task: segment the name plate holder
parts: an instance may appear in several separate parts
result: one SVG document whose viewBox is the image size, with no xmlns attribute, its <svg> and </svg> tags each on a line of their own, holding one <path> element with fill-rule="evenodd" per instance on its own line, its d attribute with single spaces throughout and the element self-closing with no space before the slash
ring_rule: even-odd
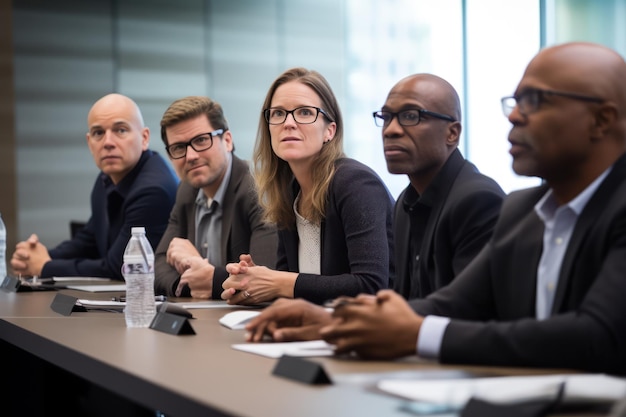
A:
<svg viewBox="0 0 626 417">
<path fill-rule="evenodd" d="M 72 296 L 67 295 L 62 293 L 57 293 L 50 306 L 52 310 L 60 314 L 65 316 L 69 316 L 74 311 L 88 311 L 84 307 L 76 305 L 77 298 Z"/>
<path fill-rule="evenodd" d="M 175 335 L 196 335 L 195 331 L 191 325 L 188 318 L 178 314 L 167 313 L 168 306 L 168 302 L 163 302 L 152 321 L 149 327 L 152 329 Z"/>
<path fill-rule="evenodd" d="M 0 289 L 5 292 L 19 292 L 42 291 L 51 291 L 56 290 L 53 284 L 46 282 L 39 281 L 34 283 L 31 281 L 26 279 L 22 279 L 18 277 L 7 275 L 0 283 Z"/>
<path fill-rule="evenodd" d="M 332 384 L 332 382 L 322 366 L 318 363 L 295 356 L 283 355 L 278 361 L 272 372 L 272 374 L 304 383 L 317 385 Z"/>
<path fill-rule="evenodd" d="M 18 277 L 8 276 L 5 276 L 0 285 L 0 289 L 1 289 L 6 292 L 16 292 L 20 291 L 21 283 Z"/>
</svg>

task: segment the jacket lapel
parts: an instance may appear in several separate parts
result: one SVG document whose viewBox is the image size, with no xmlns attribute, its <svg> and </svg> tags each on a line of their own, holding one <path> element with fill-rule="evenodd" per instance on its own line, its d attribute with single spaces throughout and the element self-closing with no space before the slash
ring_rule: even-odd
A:
<svg viewBox="0 0 626 417">
<path fill-rule="evenodd" d="M 565 298 L 570 285 L 570 279 L 575 272 L 573 267 L 587 236 L 594 225 L 601 216 L 601 214 L 611 200 L 613 194 L 618 186 L 623 183 L 626 176 L 626 154 L 623 154 L 614 165 L 611 171 L 591 198 L 583 210 L 577 221 L 561 266 L 558 284 L 552 309 L 552 314 L 558 313 L 566 300 Z"/>
</svg>

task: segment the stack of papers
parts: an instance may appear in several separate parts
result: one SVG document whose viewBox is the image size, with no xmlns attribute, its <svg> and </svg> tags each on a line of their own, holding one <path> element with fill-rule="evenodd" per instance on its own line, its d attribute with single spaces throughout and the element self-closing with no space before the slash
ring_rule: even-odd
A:
<svg viewBox="0 0 626 417">
<path fill-rule="evenodd" d="M 96 300 L 81 299 L 77 299 L 75 303 L 78 306 L 83 307 L 89 310 L 116 310 L 123 311 L 126 305 L 126 302 L 120 301 Z M 163 303 L 160 301 L 155 301 L 156 306 L 159 306 Z"/>
<path fill-rule="evenodd" d="M 554 398 L 563 383 L 564 384 L 563 403 L 612 403 L 626 396 L 626 379 L 614 377 L 602 374 L 552 374 L 554 375 L 496 377 L 463 379 L 411 380 L 380 380 L 377 385 L 379 389 L 387 393 L 402 397 L 410 400 L 445 405 L 461 409 L 472 397 L 494 403 L 514 403 L 531 400 L 537 400 Z"/>
<path fill-rule="evenodd" d="M 111 292 L 126 291 L 126 284 L 115 284 L 113 285 L 66 285 L 65 288 L 89 292 Z"/>
</svg>

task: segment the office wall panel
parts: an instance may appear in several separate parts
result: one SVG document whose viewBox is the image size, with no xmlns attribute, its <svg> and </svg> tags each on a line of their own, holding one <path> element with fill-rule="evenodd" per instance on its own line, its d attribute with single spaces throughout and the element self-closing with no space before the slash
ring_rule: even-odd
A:
<svg viewBox="0 0 626 417">
<path fill-rule="evenodd" d="M 342 2 L 321 0 L 314 3 L 300 0 L 244 0 L 232 1 L 210 0 L 101 0 L 86 2 L 78 0 L 19 0 L 13 6 L 16 79 L 16 124 L 19 221 L 17 238 L 22 239 L 36 231 L 45 244 L 53 245 L 67 237 L 67 223 L 73 219 L 85 220 L 89 214 L 88 196 L 97 172 L 85 143 L 86 115 L 93 102 L 104 94 L 118 92 L 132 97 L 142 109 L 145 123 L 151 130 L 151 148 L 165 156 L 159 126 L 161 115 L 172 101 L 185 95 L 209 95 L 223 105 L 235 138 L 237 155 L 249 160 L 252 153 L 262 101 L 270 84 L 280 72 L 291 66 L 303 66 L 318 70 L 328 78 L 343 106 L 344 100 L 344 46 L 345 14 Z"/>
<path fill-rule="evenodd" d="M 15 108 L 13 55 L 12 16 L 12 2 L 0 2 L 0 92 L 0 124 L 1 128 L 0 133 L 0 213 L 7 230 L 7 248 L 13 248 L 16 244 L 17 226 L 17 194 L 15 161 L 16 155 L 17 141 L 15 136 L 14 121 Z M 8 256 L 12 255 L 8 249 Z"/>
<path fill-rule="evenodd" d="M 187 95 L 207 95 L 207 77 L 205 65 L 205 28 L 204 21 L 205 5 L 203 0 L 168 1 L 134 0 L 132 1 L 118 1 L 114 19 L 117 28 L 115 49 L 119 64 L 116 74 L 119 91 L 135 99 L 141 108 L 145 122 L 151 131 L 151 149 L 155 150 L 165 157 L 164 146 L 160 138 L 160 120 L 165 110 L 174 100 Z"/>
<path fill-rule="evenodd" d="M 89 193 L 97 172 L 85 143 L 86 117 L 90 104 L 104 91 L 109 91 L 113 88 L 110 7 L 109 2 L 85 2 L 66 0 L 52 3 L 41 1 L 14 1 L 13 22 L 16 110 L 15 116 L 17 145 L 18 241 L 36 232 L 45 244 L 53 245 L 69 236 L 68 222 L 74 218 L 85 220 L 89 213 Z"/>
<path fill-rule="evenodd" d="M 228 2 L 215 0 L 210 2 L 205 24 L 207 28 L 207 46 L 208 74 L 211 81 L 211 96 L 222 104 L 234 138 L 237 154 L 246 159 L 251 159 L 261 107 L 268 87 L 279 72 L 278 64 L 280 53 L 277 43 L 280 21 L 277 14 L 283 1 L 271 0 L 262 2 L 251 0 Z"/>
</svg>

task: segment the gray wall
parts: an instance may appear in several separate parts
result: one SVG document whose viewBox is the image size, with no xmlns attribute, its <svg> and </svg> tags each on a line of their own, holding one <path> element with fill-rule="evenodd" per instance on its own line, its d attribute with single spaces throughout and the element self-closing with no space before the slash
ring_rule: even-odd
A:
<svg viewBox="0 0 626 417">
<path fill-rule="evenodd" d="M 126 94 L 137 102 L 152 133 L 150 147 L 165 156 L 159 133 L 159 123 L 162 113 L 173 100 L 186 95 L 208 95 L 223 105 L 234 136 L 238 156 L 250 159 L 261 105 L 268 87 L 275 77 L 288 67 L 303 66 L 318 70 L 327 77 L 340 101 L 344 102 L 344 10 L 341 2 L 330 0 L 303 1 L 299 0 L 118 0 L 15 0 L 13 4 L 13 54 L 15 101 L 15 135 L 17 203 L 17 236 L 8 240 L 21 240 L 36 232 L 45 245 L 52 246 L 69 237 L 69 220 L 87 220 L 90 212 L 89 194 L 98 173 L 85 142 L 87 111 L 96 99 L 110 92 Z"/>
</svg>

